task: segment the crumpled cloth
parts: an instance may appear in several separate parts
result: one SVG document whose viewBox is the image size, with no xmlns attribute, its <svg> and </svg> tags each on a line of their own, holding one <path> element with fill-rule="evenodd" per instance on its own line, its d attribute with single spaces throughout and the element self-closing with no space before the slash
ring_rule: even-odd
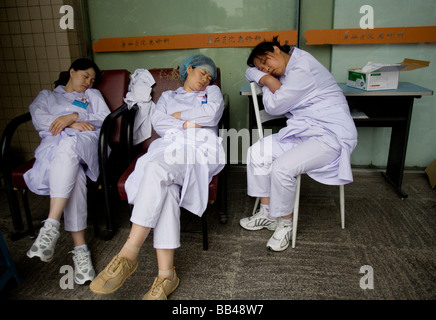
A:
<svg viewBox="0 0 436 320">
<path fill-rule="evenodd" d="M 136 145 L 151 137 L 152 132 L 151 115 L 155 105 L 151 98 L 152 86 L 156 83 L 150 72 L 146 69 L 136 69 L 131 77 L 128 92 L 124 100 L 130 110 L 134 105 L 138 105 L 138 110 L 135 117 L 133 132 L 133 144 Z"/>
</svg>

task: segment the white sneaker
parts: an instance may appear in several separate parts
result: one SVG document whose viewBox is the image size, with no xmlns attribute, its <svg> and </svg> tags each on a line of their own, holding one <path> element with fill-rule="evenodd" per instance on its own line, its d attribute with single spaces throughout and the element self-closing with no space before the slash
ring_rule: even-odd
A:
<svg viewBox="0 0 436 320">
<path fill-rule="evenodd" d="M 73 253 L 74 269 L 74 280 L 76 284 L 83 284 L 88 281 L 92 281 L 95 277 L 95 271 L 91 259 L 91 253 L 89 249 L 87 250 L 81 249 L 70 251 Z"/>
<path fill-rule="evenodd" d="M 247 217 L 240 220 L 240 225 L 245 229 L 253 231 L 263 229 L 261 228 L 266 228 L 269 230 L 275 230 L 277 226 L 277 221 L 278 220 L 269 218 L 265 213 L 262 207 L 255 213 L 255 214 L 250 217 Z"/>
<path fill-rule="evenodd" d="M 55 246 L 60 234 L 58 229 L 51 224 L 50 222 L 46 222 L 40 230 L 38 235 L 35 241 L 30 249 L 28 250 L 27 255 L 29 258 L 38 257 L 44 262 L 49 262 L 53 259 L 54 251 Z"/>
<path fill-rule="evenodd" d="M 284 224 L 282 220 L 278 224 L 276 229 L 274 233 L 270 239 L 269 239 L 267 244 L 267 248 L 273 251 L 283 251 L 287 249 L 291 241 L 292 233 L 292 224 Z"/>
</svg>

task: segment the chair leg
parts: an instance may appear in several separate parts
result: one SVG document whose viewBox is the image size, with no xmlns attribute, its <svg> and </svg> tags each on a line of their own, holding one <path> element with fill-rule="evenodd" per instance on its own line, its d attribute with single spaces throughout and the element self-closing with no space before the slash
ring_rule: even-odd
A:
<svg viewBox="0 0 436 320">
<path fill-rule="evenodd" d="M 203 250 L 208 250 L 208 234 L 207 217 L 207 212 L 206 212 L 202 215 L 201 219 L 202 221 L 202 225 L 203 243 Z"/>
<path fill-rule="evenodd" d="M 218 204 L 218 208 L 219 220 L 221 224 L 227 224 L 228 220 L 227 209 L 227 168 L 224 168 L 222 173 L 220 174 L 218 184 L 219 195 L 218 200 L 219 200 Z"/>
<path fill-rule="evenodd" d="M 345 206 L 344 185 L 340 185 L 339 187 L 340 197 L 340 206 L 341 220 L 341 224 L 343 230 L 345 227 Z"/>
<path fill-rule="evenodd" d="M 32 219 L 30 209 L 27 193 L 27 189 L 23 189 L 22 192 L 22 198 L 24 210 L 25 212 L 26 220 L 28 227 L 28 233 L 32 239 L 36 237 Z"/>
<path fill-rule="evenodd" d="M 115 224 L 111 206 L 110 197 L 109 191 L 107 187 L 106 188 L 104 182 L 102 186 L 103 191 L 104 203 L 105 216 L 106 224 L 106 229 L 102 231 L 101 237 L 105 240 L 111 240 L 114 236 L 116 231 L 115 228 Z"/>
<path fill-rule="evenodd" d="M 297 184 L 295 200 L 294 206 L 293 219 L 292 241 L 292 248 L 295 248 L 297 231 L 298 222 L 299 206 L 300 195 L 301 179 L 301 175 L 297 175 Z"/>
<path fill-rule="evenodd" d="M 259 206 L 260 198 L 258 198 L 260 197 L 256 198 L 252 214 L 253 215 L 255 214 L 258 207 Z"/>
</svg>

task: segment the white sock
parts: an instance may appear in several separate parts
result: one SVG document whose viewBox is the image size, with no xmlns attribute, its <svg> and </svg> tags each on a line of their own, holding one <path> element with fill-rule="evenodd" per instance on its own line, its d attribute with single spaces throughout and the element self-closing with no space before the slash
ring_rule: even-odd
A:
<svg viewBox="0 0 436 320">
<path fill-rule="evenodd" d="M 288 225 L 292 226 L 293 222 L 293 221 L 292 217 L 288 219 L 286 219 L 282 217 L 283 218 L 281 218 L 284 224 L 284 225 Z"/>
<path fill-rule="evenodd" d="M 263 207 L 264 212 L 265 212 L 267 217 L 270 218 L 269 213 L 269 204 L 263 204 L 261 203 L 260 205 L 262 209 Z"/>
<path fill-rule="evenodd" d="M 44 225 L 48 222 L 52 224 L 58 231 L 60 227 L 60 222 L 56 220 L 51 218 L 47 218 L 44 222 Z"/>
<path fill-rule="evenodd" d="M 83 249 L 84 251 L 88 251 L 88 249 L 87 244 L 82 244 L 84 245 L 75 246 L 74 249 L 75 250 Z"/>
</svg>

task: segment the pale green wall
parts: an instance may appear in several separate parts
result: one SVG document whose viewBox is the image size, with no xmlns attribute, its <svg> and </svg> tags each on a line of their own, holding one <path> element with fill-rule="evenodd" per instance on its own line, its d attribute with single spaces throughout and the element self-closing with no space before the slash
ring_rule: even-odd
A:
<svg viewBox="0 0 436 320">
<path fill-rule="evenodd" d="M 400 81 L 411 82 L 429 89 L 436 91 L 436 47 L 435 43 L 426 44 L 422 43 L 410 44 L 348 45 L 332 46 L 332 73 L 338 82 L 346 82 L 346 69 L 354 67 L 362 67 L 369 61 L 385 63 L 394 63 L 401 62 L 405 58 L 417 59 L 431 61 L 429 68 L 422 69 L 400 73 Z M 359 28 L 359 21 L 362 16 L 359 12 L 361 5 L 371 5 L 374 10 L 374 23 L 376 28 L 387 27 L 429 26 L 436 25 L 436 1 L 432 0 L 336 0 L 334 14 L 334 28 L 338 29 L 347 28 Z M 425 167 L 436 158 L 436 96 L 427 96 L 415 100 L 409 138 L 406 161 L 406 167 Z M 390 129 L 380 128 L 359 128 L 359 143 L 351 158 L 353 164 L 382 166 L 386 164 L 390 138 Z"/>
<path fill-rule="evenodd" d="M 99 38 L 131 36 L 221 32 L 282 30 L 297 29 L 297 0 L 194 0 L 190 1 L 170 0 L 88 0 L 92 41 L 96 42 Z M 362 5 L 372 5 L 375 12 L 375 27 L 387 27 L 435 25 L 436 19 L 436 1 L 432 0 L 302 0 L 300 22 L 300 47 L 310 52 L 323 64 L 330 69 L 338 82 L 345 82 L 346 68 L 363 66 L 367 61 L 388 62 L 399 62 L 405 57 L 433 61 L 430 67 L 419 71 L 403 72 L 400 81 L 408 81 L 435 90 L 436 84 L 434 78 L 436 61 L 435 44 L 400 44 L 396 45 L 310 46 L 305 45 L 304 32 L 310 29 L 359 28 L 359 21 L 362 15 L 358 12 Z M 117 53 L 97 53 L 93 56 L 102 69 L 115 68 L 126 68 L 132 72 L 138 68 L 174 67 L 185 57 L 192 52 L 200 52 L 213 58 L 222 71 L 222 90 L 230 96 L 231 112 L 231 127 L 240 130 L 247 127 L 248 117 L 248 99 L 239 95 L 240 85 L 245 82 L 244 75 L 249 48 L 220 48 L 210 49 Z M 413 116 L 406 163 L 408 167 L 426 167 L 436 156 L 436 97 L 430 96 L 416 101 Z M 387 157 L 390 130 L 378 128 L 359 128 L 359 144 L 352 156 L 352 165 L 368 165 L 385 166 Z"/>
<path fill-rule="evenodd" d="M 95 42 L 100 38 L 135 36 L 145 36 L 225 32 L 259 31 L 280 30 L 296 30 L 297 1 L 291 0 L 192 0 L 188 1 L 172 0 L 88 0 L 92 41 Z M 239 90 L 245 79 L 246 60 L 251 50 L 250 48 L 216 48 L 210 49 L 154 51 L 119 53 L 94 53 L 95 62 L 102 68 L 125 68 L 132 72 L 139 67 L 146 69 L 177 66 L 186 56 L 192 53 L 201 53 L 211 57 L 221 69 L 222 90 L 230 96 L 230 125 L 237 130 L 247 127 L 248 115 L 248 99 L 239 95 Z"/>
<path fill-rule="evenodd" d="M 334 0 L 301 0 L 300 27 L 300 39 L 299 46 L 300 48 L 309 52 L 321 63 L 327 68 L 330 69 L 331 61 L 331 45 L 322 45 L 312 46 L 306 45 L 306 41 L 304 37 L 306 30 L 333 29 Z"/>
</svg>

